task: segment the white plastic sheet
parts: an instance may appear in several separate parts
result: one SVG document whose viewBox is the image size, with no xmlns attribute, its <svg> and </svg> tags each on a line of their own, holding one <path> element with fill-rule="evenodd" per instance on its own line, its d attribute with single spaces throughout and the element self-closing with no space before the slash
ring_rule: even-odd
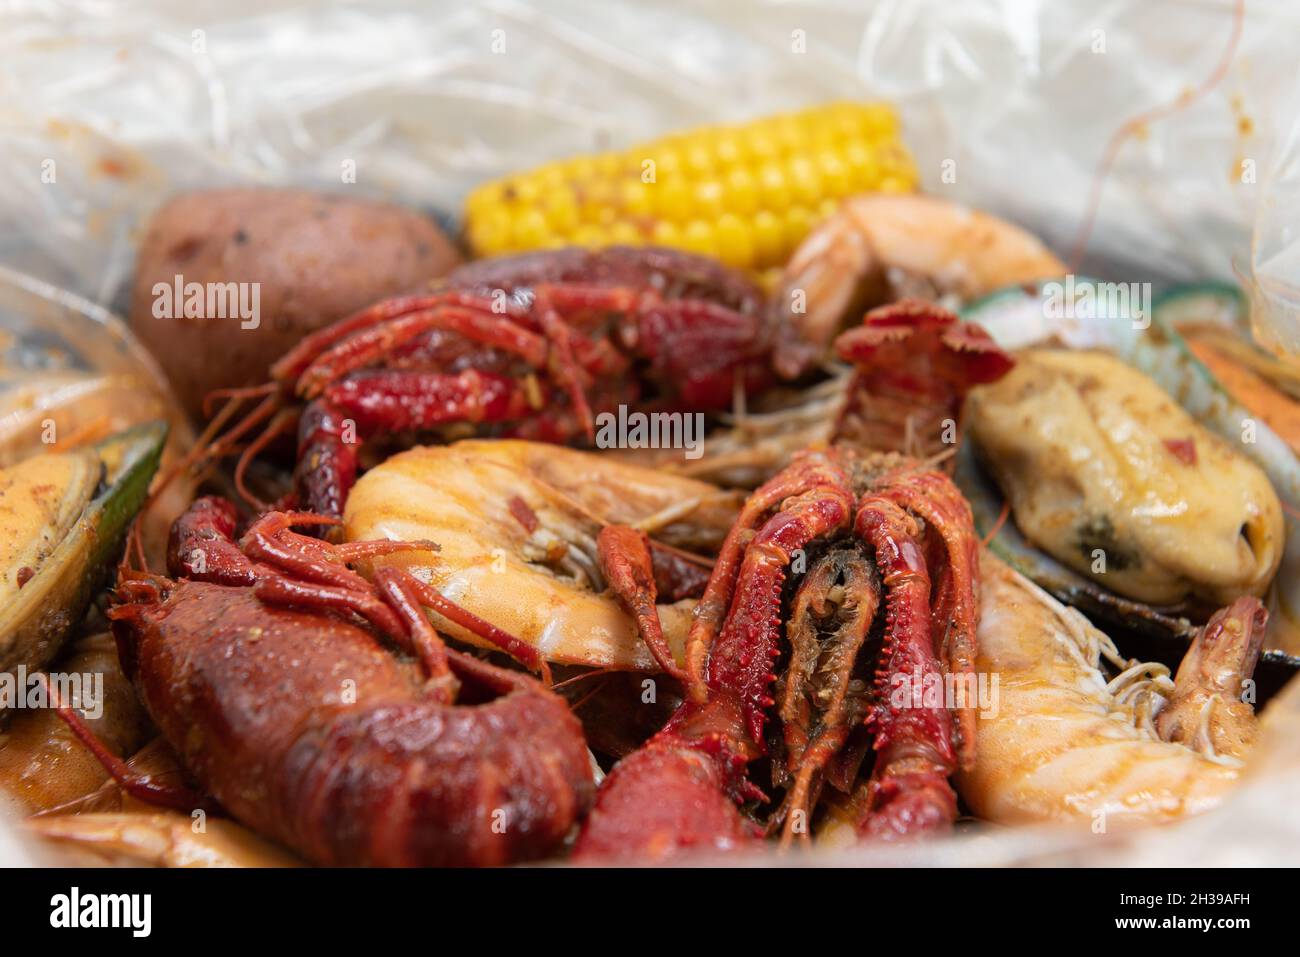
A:
<svg viewBox="0 0 1300 957">
<path fill-rule="evenodd" d="M 927 189 L 1012 217 L 1069 255 L 1087 215 L 1091 182 L 1110 139 L 1126 120 L 1196 92 L 1223 57 L 1234 28 L 1234 0 L 822 0 L 805 3 L 669 0 L 634 3 L 499 0 L 306 5 L 273 0 L 198 3 L 16 2 L 0 18 L 0 264 L 101 304 L 120 303 L 142 221 L 168 196 L 182 189 L 232 183 L 297 184 L 395 199 L 453 219 L 467 188 L 485 178 L 572 153 L 634 143 L 671 129 L 752 116 L 833 98 L 883 97 L 897 102 Z M 1292 0 L 1249 0 L 1239 43 L 1219 83 L 1201 97 L 1141 126 L 1119 146 L 1102 192 L 1083 270 L 1129 279 L 1243 278 L 1252 282 L 1257 320 L 1270 342 L 1300 349 L 1300 128 L 1296 123 L 1295 61 L 1300 9 Z M 927 861 L 1101 860 L 1100 851 L 1152 863 L 1235 860 L 1246 846 L 1253 862 L 1300 846 L 1293 788 L 1280 776 L 1240 795 L 1239 809 L 1124 843 L 1038 834 L 997 834 L 922 851 Z M 356 183 L 342 181 L 348 163 L 355 164 Z"/>
<path fill-rule="evenodd" d="M 1234 0 L 893 0 L 796 3 L 715 2 L 398 2 L 303 5 L 271 0 L 181 4 L 151 0 L 127 5 L 86 0 L 65 4 L 17 4 L 0 31 L 0 260 L 99 301 L 111 300 L 127 279 L 138 225 L 170 192 L 229 182 L 302 183 L 393 198 L 453 215 L 468 187 L 481 179 L 574 152 L 633 143 L 671 129 L 841 97 L 883 96 L 898 102 L 928 189 L 1013 216 L 1068 253 L 1083 221 L 1091 180 L 1111 136 L 1126 119 L 1173 102 L 1202 85 L 1222 58 L 1233 29 Z M 1292 213 L 1300 206 L 1300 134 L 1296 127 L 1293 37 L 1300 35 L 1300 8 L 1285 0 L 1249 0 L 1238 49 L 1219 85 L 1192 104 L 1144 126 L 1121 146 L 1105 186 L 1086 266 L 1143 278 L 1229 277 L 1259 268 L 1273 303 L 1299 298 L 1286 268 L 1297 261 Z M 356 163 L 356 184 L 343 184 L 340 170 L 347 160 Z M 1282 338 L 1297 338 L 1288 313 Z"/>
</svg>

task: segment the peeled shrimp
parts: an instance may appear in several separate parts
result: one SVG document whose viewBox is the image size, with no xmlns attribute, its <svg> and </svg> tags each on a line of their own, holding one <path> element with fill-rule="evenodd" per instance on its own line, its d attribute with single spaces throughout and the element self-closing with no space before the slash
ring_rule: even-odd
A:
<svg viewBox="0 0 1300 957">
<path fill-rule="evenodd" d="M 981 619 L 978 634 L 977 672 L 999 678 L 995 694 L 977 723 L 976 766 L 958 776 L 959 792 L 977 817 L 1008 824 L 1048 821 L 1084 823 L 1103 830 L 1109 826 L 1160 823 L 1203 811 L 1219 803 L 1237 782 L 1255 736 L 1256 716 L 1240 696 L 1259 654 L 1266 615 L 1256 598 L 1241 598 L 1215 616 L 1197 636 L 1173 681 L 1164 666 L 1122 660 L 1112 641 L 1075 610 L 1066 607 L 985 551 L 982 557 Z M 1103 657 L 1118 673 L 1108 680 L 1101 669 Z"/>
<path fill-rule="evenodd" d="M 907 297 L 969 301 L 1001 287 L 1065 274 L 1066 266 L 1030 233 L 994 216 L 934 197 L 919 195 L 868 194 L 845 201 L 837 213 L 812 232 L 791 257 L 781 280 L 777 304 L 786 314 L 791 345 L 775 354 L 778 371 L 791 378 L 825 355 L 836 333 L 870 306 Z"/>
<path fill-rule="evenodd" d="M 81 745 L 53 708 L 13 711 L 0 739 L 0 805 L 7 804 L 26 814 L 38 812 L 94 791 L 108 776 L 91 752 Z M 84 690 L 88 697 L 79 703 L 85 721 L 111 752 L 128 755 L 143 743 L 149 732 L 148 720 L 120 666 L 116 646 L 110 633 L 100 633 L 82 638 L 51 669 L 64 674 L 100 677 L 99 700 L 92 700 L 92 688 Z M 97 717 L 84 714 L 93 703 Z"/>
<path fill-rule="evenodd" d="M 207 814 L 192 814 L 143 803 L 127 794 L 117 782 L 109 778 L 99 789 L 24 821 L 27 830 L 76 855 L 115 865 L 142 865 L 176 867 L 280 867 L 301 865 L 301 861 L 289 852 L 259 836 L 236 821 Z M 184 772 L 163 739 L 157 738 L 126 761 L 129 769 L 156 782 L 179 786 L 185 782 Z"/>
<path fill-rule="evenodd" d="M 440 546 L 438 552 L 416 551 L 374 559 L 371 566 L 403 566 L 461 607 L 538 649 L 550 662 L 622 669 L 657 670 L 655 658 L 639 637 L 632 619 L 607 590 L 596 541 L 605 525 L 632 525 L 661 544 L 675 549 L 710 552 L 718 546 L 735 518 L 742 496 L 702 482 L 619 462 L 607 456 L 516 440 L 468 441 L 447 446 L 412 448 L 367 471 L 352 490 L 343 516 L 347 541 L 375 539 L 428 540 Z M 665 640 L 679 662 L 695 601 L 683 599 L 658 605 Z M 442 630 L 465 641 L 482 644 L 477 634 L 451 621 L 437 623 Z"/>
<path fill-rule="evenodd" d="M 34 818 L 25 823 L 32 832 L 75 852 L 88 852 L 111 863 L 143 864 L 164 867 L 283 867 L 300 866 L 301 861 L 232 820 L 214 818 L 204 822 L 201 830 L 196 830 L 196 822 L 188 815 L 175 811 L 152 813 L 97 813 Z"/>
</svg>

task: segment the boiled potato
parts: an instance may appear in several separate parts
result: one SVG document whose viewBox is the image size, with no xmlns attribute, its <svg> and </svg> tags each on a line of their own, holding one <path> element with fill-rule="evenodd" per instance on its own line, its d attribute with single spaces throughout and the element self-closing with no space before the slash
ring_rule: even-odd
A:
<svg viewBox="0 0 1300 957">
<path fill-rule="evenodd" d="M 150 220 L 139 252 L 129 307 L 133 329 L 163 365 L 182 404 L 192 415 L 200 416 L 203 397 L 213 389 L 267 382 L 269 365 L 306 334 L 385 297 L 421 286 L 459 264 L 459 253 L 435 223 L 421 214 L 390 204 L 295 189 L 230 188 L 184 193 L 165 204 Z M 184 309 L 194 289 L 202 290 L 203 313 L 187 317 Z M 248 284 L 226 297 L 225 283 Z"/>
</svg>

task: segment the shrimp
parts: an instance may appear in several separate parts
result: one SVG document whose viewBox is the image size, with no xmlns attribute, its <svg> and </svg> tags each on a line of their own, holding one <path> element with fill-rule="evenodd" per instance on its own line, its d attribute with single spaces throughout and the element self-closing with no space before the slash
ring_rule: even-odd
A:
<svg viewBox="0 0 1300 957">
<path fill-rule="evenodd" d="M 773 303 L 786 345 L 773 353 L 776 369 L 783 377 L 796 378 L 823 357 L 836 334 L 871 306 L 907 297 L 937 300 L 952 297 L 963 303 L 1005 286 L 1063 275 L 1067 267 L 1034 236 L 1004 220 L 939 198 L 920 195 L 869 194 L 850 199 L 804 241 L 789 260 Z"/>
<path fill-rule="evenodd" d="M 976 764 L 958 775 L 958 790 L 977 817 L 1008 824 L 1048 821 L 1129 826 L 1170 821 L 1217 806 L 1237 782 L 1256 735 L 1254 710 L 1241 700 L 1243 682 L 1250 677 L 1260 652 L 1267 614 L 1257 599 L 1243 596 L 1215 615 L 1197 635 L 1173 680 L 1164 665 L 1124 661 L 1110 639 L 1073 609 L 1066 607 L 985 551 L 982 557 L 981 614 L 976 671 L 999 676 L 996 696 L 977 721 Z M 1102 657 L 1119 671 L 1109 680 L 1101 669 Z"/>
<path fill-rule="evenodd" d="M 744 496 L 703 482 L 664 474 L 595 454 L 518 440 L 467 440 L 448 446 L 413 448 L 369 470 L 354 486 L 345 509 L 344 534 L 348 541 L 383 539 L 435 541 L 440 550 L 385 555 L 370 562 L 368 568 L 403 567 L 466 610 L 535 648 L 547 661 L 617 669 L 670 671 L 680 661 L 695 602 L 684 596 L 701 591 L 712 561 L 693 559 L 687 549 L 715 552 L 733 521 Z M 607 526 L 622 525 L 649 535 L 664 643 L 657 651 L 641 641 L 634 618 L 606 588 L 609 578 L 633 571 L 610 550 L 629 544 L 630 536 L 601 535 Z M 470 627 L 449 619 L 438 626 L 452 636 L 483 646 L 483 637 Z"/>
<path fill-rule="evenodd" d="M 87 852 L 110 863 L 125 863 L 167 867 L 284 867 L 301 866 L 301 861 L 233 821 L 215 818 L 204 822 L 202 830 L 195 830 L 195 822 L 190 816 L 177 811 L 159 811 L 154 813 L 96 813 L 33 818 L 26 822 L 29 830 L 43 838 L 57 843 L 66 850 Z"/>
<path fill-rule="evenodd" d="M 0 804 L 9 804 L 24 813 L 35 813 L 94 791 L 108 776 L 93 754 L 80 744 L 52 707 L 35 710 L 15 711 L 0 741 Z M 130 754 L 143 744 L 149 733 L 149 723 L 126 676 L 122 673 L 112 635 L 101 633 L 81 639 L 52 669 L 66 675 L 87 676 L 99 686 L 83 687 L 82 699 L 76 703 L 87 725 L 114 754 Z"/>
<path fill-rule="evenodd" d="M 110 778 L 98 790 L 30 817 L 24 824 L 30 832 L 73 854 L 85 853 L 92 862 L 173 867 L 280 867 L 300 865 L 303 861 L 232 820 L 156 807 L 132 797 L 118 782 Z M 155 738 L 125 763 L 130 772 L 163 786 L 176 787 L 185 785 L 184 771 L 163 738 Z"/>
</svg>

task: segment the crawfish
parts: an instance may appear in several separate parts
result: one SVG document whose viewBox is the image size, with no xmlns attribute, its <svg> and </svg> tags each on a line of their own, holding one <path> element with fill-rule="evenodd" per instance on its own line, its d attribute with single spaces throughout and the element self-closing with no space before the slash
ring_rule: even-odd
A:
<svg viewBox="0 0 1300 957">
<path fill-rule="evenodd" d="M 222 452 L 265 422 L 263 432 L 246 447 L 235 472 L 241 494 L 256 504 L 242 482 L 248 461 L 296 420 L 298 441 L 295 492 L 298 504 L 320 514 L 339 516 L 358 471 L 358 449 L 364 441 L 395 433 L 435 433 L 443 440 L 478 433 L 563 443 L 594 440 L 596 415 L 625 404 L 641 410 L 721 410 L 730 406 L 738 389 L 751 393 L 771 381 L 769 321 L 760 291 L 746 278 L 709 259 L 668 249 L 614 247 L 596 251 L 569 249 L 482 261 L 461 267 L 423 293 L 385 300 L 306 337 L 272 367 L 273 382 L 259 388 L 225 391 L 230 400 L 219 419 L 233 415 L 237 403 L 260 396 L 257 406 L 213 446 Z"/>
<path fill-rule="evenodd" d="M 124 666 L 158 728 L 202 789 L 238 820 L 319 864 L 396 865 L 500 865 L 552 854 L 591 801 L 593 783 L 581 727 L 562 700 L 533 678 L 446 647 L 425 615 L 425 606 L 448 616 L 471 617 L 402 569 L 381 568 L 370 582 L 346 566 L 349 562 L 431 543 L 367 542 L 332 545 L 296 532 L 290 527 L 331 521 L 310 514 L 271 512 L 258 517 L 237 541 L 235 506 L 220 498 L 200 498 L 174 526 L 169 551 L 170 579 L 124 569 L 110 613 Z M 195 796 L 158 787 L 108 763 L 128 792 L 147 800 L 193 808 Z M 544 668 L 531 649 L 480 621 L 480 631 L 505 651 Z M 386 643 L 393 643 L 415 660 L 401 660 Z"/>
<path fill-rule="evenodd" d="M 982 332 L 929 305 L 905 304 L 869 314 L 863 327 L 841 336 L 840 350 L 859 362 L 853 390 L 832 448 L 806 450 L 751 495 L 725 540 L 691 625 L 683 674 L 688 697 L 656 737 L 617 765 L 603 784 L 574 852 L 580 860 L 634 855 L 664 858 L 691 848 L 729 849 L 752 841 L 759 829 L 736 805 L 767 798 L 747 777 L 747 767 L 768 751 L 763 729 L 777 689 L 784 626 L 791 649 L 779 692 L 787 798 L 773 821 L 783 823 L 786 842 L 801 834 L 836 760 L 851 767 L 838 775 L 846 791 L 856 774 L 849 748 L 851 734 L 864 723 L 876 755 L 856 829 L 864 837 L 891 838 L 947 829 L 957 811 L 949 776 L 973 763 L 973 708 L 955 709 L 908 692 L 972 674 L 978 618 L 977 542 L 969 507 L 947 475 L 928 464 L 890 452 L 865 451 L 858 443 L 896 439 L 905 432 L 925 446 L 938 438 L 911 428 L 913 409 L 869 398 L 904 391 L 927 398 L 932 409 L 921 421 L 938 426 L 940 414 L 956 415 L 969 385 L 999 376 L 1011 363 Z M 607 576 L 628 609 L 650 607 L 635 583 L 651 581 L 650 555 L 628 542 L 620 555 L 641 572 Z M 881 634 L 878 665 L 868 683 L 856 677 L 874 626 Z M 652 614 L 636 618 L 647 643 L 657 638 Z M 789 571 L 799 561 L 808 566 L 790 595 Z"/>
<path fill-rule="evenodd" d="M 733 428 L 711 432 L 703 458 L 683 464 L 678 454 L 660 452 L 625 454 L 624 458 L 708 481 L 753 487 L 785 465 L 797 450 L 834 441 L 862 448 L 901 452 L 919 459 L 946 458 L 961 431 L 964 399 L 971 387 L 999 379 L 1011 366 L 1011 360 L 984 330 L 933 304 L 910 298 L 873 309 L 857 327 L 838 336 L 833 351 L 849 368 L 828 380 L 794 395 L 773 393 L 761 400 L 763 411 L 738 418 Z"/>
</svg>

